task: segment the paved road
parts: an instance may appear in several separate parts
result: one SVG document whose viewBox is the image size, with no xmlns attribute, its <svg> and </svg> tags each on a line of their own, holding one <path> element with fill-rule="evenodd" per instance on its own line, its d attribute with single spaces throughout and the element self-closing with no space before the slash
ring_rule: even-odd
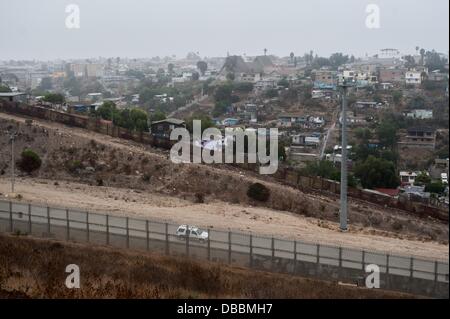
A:
<svg viewBox="0 0 450 319">
<path fill-rule="evenodd" d="M 338 116 L 337 116 L 339 112 L 337 111 L 333 113 L 333 117 L 332 120 L 333 122 L 329 129 L 328 128 L 327 133 L 323 141 L 322 148 L 320 154 L 320 159 L 322 160 L 324 158 L 326 147 L 328 143 L 328 140 L 331 134 L 335 129 L 338 120 Z"/>
</svg>

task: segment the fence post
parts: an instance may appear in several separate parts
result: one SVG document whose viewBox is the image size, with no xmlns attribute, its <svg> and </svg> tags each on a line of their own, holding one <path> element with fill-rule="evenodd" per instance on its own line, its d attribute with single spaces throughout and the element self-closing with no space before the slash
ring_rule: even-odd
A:
<svg viewBox="0 0 450 319">
<path fill-rule="evenodd" d="M 12 234 L 13 230 L 13 223 L 12 208 L 12 203 L 10 200 L 9 205 L 9 213 L 10 227 L 10 231 Z"/>
<path fill-rule="evenodd" d="M 66 209 L 66 238 L 69 242 L 70 238 L 70 228 L 69 213 L 69 209 Z"/>
<path fill-rule="evenodd" d="M 166 221 L 165 226 L 165 251 L 166 255 L 169 255 L 169 239 L 168 228 L 168 224 Z"/>
<path fill-rule="evenodd" d="M 437 283 L 438 279 L 438 262 L 436 259 L 435 261 L 434 274 L 434 278 L 435 284 Z"/>
<path fill-rule="evenodd" d="M 436 259 L 435 263 L 434 272 L 434 280 L 433 291 L 433 295 L 436 295 L 436 292 L 438 288 L 438 262 Z"/>
<path fill-rule="evenodd" d="M 274 260 L 275 256 L 274 251 L 275 253 L 274 242 L 274 237 L 272 237 L 271 240 L 271 268 L 273 271 L 274 267 Z"/>
<path fill-rule="evenodd" d="M 320 254 L 320 244 L 317 244 L 316 247 L 316 276 L 319 276 L 319 270 Z"/>
<path fill-rule="evenodd" d="M 47 207 L 47 234 L 49 238 L 50 236 L 50 209 L 48 205 Z"/>
<path fill-rule="evenodd" d="M 209 262 L 211 259 L 211 254 L 210 239 L 210 229 L 208 226 L 208 234 L 207 249 L 207 256 Z"/>
<path fill-rule="evenodd" d="M 189 225 L 186 225 L 186 257 L 189 257 L 189 242 L 190 232 Z"/>
<path fill-rule="evenodd" d="M 390 287 L 389 272 L 390 255 L 388 253 L 386 256 L 386 287 L 388 288 Z"/>
<path fill-rule="evenodd" d="M 413 278 L 413 267 L 414 257 L 411 257 L 410 260 L 410 278 Z"/>
<path fill-rule="evenodd" d="M 129 248 L 129 217 L 126 217 L 126 248 Z"/>
<path fill-rule="evenodd" d="M 109 215 L 106 215 L 106 243 L 108 246 L 110 242 L 109 233 Z"/>
<path fill-rule="evenodd" d="M 229 231 L 228 234 L 228 263 L 231 264 L 231 231 Z"/>
<path fill-rule="evenodd" d="M 250 268 L 253 268 L 253 237 L 251 233 L 250 235 L 250 246 L 249 244 L 250 248 Z"/>
<path fill-rule="evenodd" d="M 31 216 L 31 204 L 28 204 L 28 232 L 31 236 L 32 229 Z"/>
<path fill-rule="evenodd" d="M 87 242 L 90 242 L 90 234 L 89 219 L 89 213 L 90 212 L 86 211 L 86 222 L 87 238 Z"/>
<path fill-rule="evenodd" d="M 149 249 L 149 222 L 150 221 L 146 220 L 146 248 L 148 252 Z"/>
<path fill-rule="evenodd" d="M 362 271 L 365 272 L 365 250 L 362 250 Z"/>
<path fill-rule="evenodd" d="M 298 241 L 294 240 L 294 266 L 293 271 L 294 275 L 296 273 L 297 261 L 297 242 Z"/>
</svg>

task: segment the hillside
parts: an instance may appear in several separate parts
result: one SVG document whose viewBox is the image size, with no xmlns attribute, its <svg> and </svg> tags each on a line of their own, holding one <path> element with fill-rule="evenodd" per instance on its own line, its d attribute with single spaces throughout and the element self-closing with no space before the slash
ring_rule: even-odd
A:
<svg viewBox="0 0 450 319">
<path fill-rule="evenodd" d="M 282 298 L 412 298 L 406 294 L 346 286 L 322 281 L 256 271 L 251 271 L 229 266 L 170 257 L 147 253 L 138 253 L 97 246 L 85 245 L 0 235 L 0 298 L 175 298 L 269 298 L 273 299 Z M 65 285 L 66 276 L 65 269 L 67 265 L 77 263 L 80 269 L 80 289 L 68 289 Z"/>
</svg>

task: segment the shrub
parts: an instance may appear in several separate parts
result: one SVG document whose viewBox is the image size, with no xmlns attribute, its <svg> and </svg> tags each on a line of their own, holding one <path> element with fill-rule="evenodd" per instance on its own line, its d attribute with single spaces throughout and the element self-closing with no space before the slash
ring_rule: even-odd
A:
<svg viewBox="0 0 450 319">
<path fill-rule="evenodd" d="M 77 170 L 82 169 L 82 163 L 78 160 L 71 160 L 66 163 L 66 167 L 69 172 L 71 173 L 75 173 Z"/>
<path fill-rule="evenodd" d="M 204 194 L 200 193 L 196 193 L 195 196 L 195 203 L 204 203 Z"/>
<path fill-rule="evenodd" d="M 401 222 L 396 220 L 392 225 L 392 228 L 397 231 L 398 231 L 402 230 L 403 226 Z"/>
<path fill-rule="evenodd" d="M 265 202 L 269 199 L 270 195 L 270 191 L 267 187 L 260 183 L 252 183 L 248 188 L 247 192 L 247 196 L 252 199 L 263 202 Z"/>
<path fill-rule="evenodd" d="M 29 149 L 25 149 L 21 154 L 21 158 L 18 163 L 19 168 L 23 171 L 28 173 L 29 174 L 35 170 L 39 169 L 41 166 L 42 162 L 38 154 L 36 154 L 33 150 Z"/>
<path fill-rule="evenodd" d="M 148 173 L 144 173 L 142 176 L 142 180 L 145 182 L 149 182 L 151 178 L 151 175 Z"/>
</svg>

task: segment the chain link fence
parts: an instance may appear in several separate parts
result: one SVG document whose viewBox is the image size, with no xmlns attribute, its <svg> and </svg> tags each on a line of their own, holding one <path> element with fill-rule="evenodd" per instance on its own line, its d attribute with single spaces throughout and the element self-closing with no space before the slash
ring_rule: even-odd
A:
<svg viewBox="0 0 450 319">
<path fill-rule="evenodd" d="M 178 225 L 162 222 L 103 214 L 79 210 L 33 205 L 21 202 L 0 201 L 0 231 L 54 239 L 89 243 L 141 250 L 148 250 L 168 255 L 185 256 L 196 259 L 218 262 L 255 269 L 337 281 L 364 286 L 366 274 L 365 267 L 370 264 L 376 264 L 380 269 L 381 288 L 435 297 L 448 298 L 449 268 L 448 262 L 362 250 L 258 236 L 250 234 L 207 229 L 208 236 L 207 240 L 198 240 L 193 237 L 182 237 L 177 235 Z"/>
</svg>

